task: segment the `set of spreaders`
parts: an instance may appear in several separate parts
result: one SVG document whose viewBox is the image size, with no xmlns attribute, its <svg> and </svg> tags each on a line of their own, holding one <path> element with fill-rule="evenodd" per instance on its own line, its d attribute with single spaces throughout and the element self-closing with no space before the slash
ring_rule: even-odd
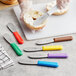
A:
<svg viewBox="0 0 76 76">
<path fill-rule="evenodd" d="M 34 52 L 47 51 L 58 51 L 63 49 L 64 48 L 60 45 L 53 45 L 49 46 L 44 46 L 30 47 L 26 47 L 24 50 L 24 52 Z M 67 36 L 63 37 L 53 38 L 52 40 L 50 39 L 51 40 L 40 41 L 36 42 L 36 45 L 43 45 L 57 42 L 69 41 L 73 40 L 72 36 Z M 28 56 L 28 58 L 33 59 L 37 59 L 50 58 L 66 58 L 69 56 L 65 53 L 54 53 L 52 54 L 50 53 L 46 56 Z M 8 35 L 7 33 L 5 34 L 4 35 L 5 40 L 9 43 L 17 55 L 19 56 L 23 55 L 22 51 L 21 50 L 17 45 L 17 44 L 13 42 L 13 39 L 9 36 L 11 35 Z M 18 62 L 18 63 L 22 65 L 37 65 L 41 66 L 54 67 L 58 67 L 59 66 L 57 62 L 51 62 L 43 61 L 39 61 L 35 63 L 30 63 L 26 62 L 28 63 Z M 10 22 L 7 26 L 12 32 L 19 44 L 23 44 L 24 42 L 22 38 L 16 30 L 15 26 L 11 23 Z"/>
</svg>

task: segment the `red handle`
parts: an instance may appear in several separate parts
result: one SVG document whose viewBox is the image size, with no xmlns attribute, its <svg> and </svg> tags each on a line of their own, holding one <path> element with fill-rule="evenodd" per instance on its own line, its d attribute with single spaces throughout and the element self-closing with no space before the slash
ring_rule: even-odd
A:
<svg viewBox="0 0 76 76">
<path fill-rule="evenodd" d="M 13 32 L 13 33 L 19 44 L 23 44 L 24 42 L 22 38 L 21 37 L 18 32 Z"/>
</svg>

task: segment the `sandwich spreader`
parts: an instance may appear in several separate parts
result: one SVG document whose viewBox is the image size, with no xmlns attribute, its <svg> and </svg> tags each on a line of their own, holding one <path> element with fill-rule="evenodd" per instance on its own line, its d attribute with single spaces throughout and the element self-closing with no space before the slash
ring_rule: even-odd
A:
<svg viewBox="0 0 76 76">
<path fill-rule="evenodd" d="M 5 40 L 9 43 L 18 56 L 19 56 L 23 55 L 22 51 L 20 49 L 17 45 L 18 44 L 14 43 L 12 39 L 9 35 L 10 34 L 5 33 L 7 34 L 3 34 L 5 35 L 3 36 Z"/>
<path fill-rule="evenodd" d="M 51 10 L 47 12 L 43 15 L 38 18 L 34 21 L 34 25 L 37 26 L 41 24 L 50 16 L 56 11 L 57 11 L 58 7 L 57 9 L 57 5 L 55 6 L 51 9 Z"/>
<path fill-rule="evenodd" d="M 31 56 L 28 56 L 28 58 L 33 59 L 39 59 L 52 58 L 59 58 L 57 59 L 62 58 L 67 58 L 69 56 L 65 53 L 56 53 L 52 54 L 48 53 L 47 56 L 33 56 L 35 55 Z"/>
<path fill-rule="evenodd" d="M 51 46 L 45 46 L 33 47 L 27 47 L 23 50 L 26 52 L 33 52 L 46 51 L 54 51 L 58 50 L 56 51 L 61 50 L 64 48 L 60 45 L 53 45 Z"/>
<path fill-rule="evenodd" d="M 53 43 L 66 41 L 70 41 L 74 39 L 73 38 L 72 36 L 67 36 L 63 37 L 60 37 L 47 40 L 42 41 L 38 41 L 37 40 L 36 45 L 43 45 Z"/>
<path fill-rule="evenodd" d="M 21 61 L 17 62 L 22 65 L 34 65 L 43 66 L 56 68 L 60 65 L 56 62 L 54 62 L 42 61 L 32 62 L 28 63 L 30 62 L 19 62 Z"/>
<path fill-rule="evenodd" d="M 12 23 L 8 23 L 7 25 L 8 29 L 12 32 L 19 44 L 23 44 L 24 42 L 24 41 L 17 31 L 16 32 L 16 28 Z"/>
</svg>

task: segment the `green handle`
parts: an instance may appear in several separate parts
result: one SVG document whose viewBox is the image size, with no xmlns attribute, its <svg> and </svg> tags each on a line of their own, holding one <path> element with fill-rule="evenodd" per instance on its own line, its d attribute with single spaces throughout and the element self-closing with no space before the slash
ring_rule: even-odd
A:
<svg viewBox="0 0 76 76">
<path fill-rule="evenodd" d="M 18 56 L 19 56 L 23 55 L 22 51 L 20 49 L 17 45 L 18 44 L 12 43 L 10 44 Z"/>
</svg>

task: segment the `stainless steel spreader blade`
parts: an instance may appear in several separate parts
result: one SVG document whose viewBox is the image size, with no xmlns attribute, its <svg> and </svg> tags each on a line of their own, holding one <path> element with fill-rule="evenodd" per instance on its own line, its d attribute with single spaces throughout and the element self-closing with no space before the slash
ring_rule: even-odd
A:
<svg viewBox="0 0 76 76">
<path fill-rule="evenodd" d="M 22 61 L 18 61 L 19 64 L 24 65 L 37 65 L 37 62 L 36 61 L 30 62 L 26 61 L 28 62 Z"/>
<path fill-rule="evenodd" d="M 35 52 L 42 51 L 42 47 L 27 47 L 23 50 L 26 52 Z"/>
<path fill-rule="evenodd" d="M 56 11 L 57 11 L 58 7 L 57 9 L 57 6 L 54 6 L 52 9 L 40 17 L 38 18 L 37 19 L 34 23 L 34 25 L 38 26 L 39 25 L 43 23 L 46 19 Z"/>
<path fill-rule="evenodd" d="M 53 39 L 49 39 L 47 40 L 38 41 L 37 40 L 36 45 L 43 45 L 47 44 L 54 43 L 54 40 Z"/>
<path fill-rule="evenodd" d="M 33 59 L 44 59 L 49 57 L 46 56 L 28 56 L 28 58 Z"/>
<path fill-rule="evenodd" d="M 12 32 L 16 32 L 16 28 L 12 23 L 8 23 L 7 25 L 8 29 Z"/>
<path fill-rule="evenodd" d="M 5 40 L 9 43 L 13 43 L 13 41 L 9 34 L 5 33 L 3 37 L 4 37 Z"/>
</svg>

